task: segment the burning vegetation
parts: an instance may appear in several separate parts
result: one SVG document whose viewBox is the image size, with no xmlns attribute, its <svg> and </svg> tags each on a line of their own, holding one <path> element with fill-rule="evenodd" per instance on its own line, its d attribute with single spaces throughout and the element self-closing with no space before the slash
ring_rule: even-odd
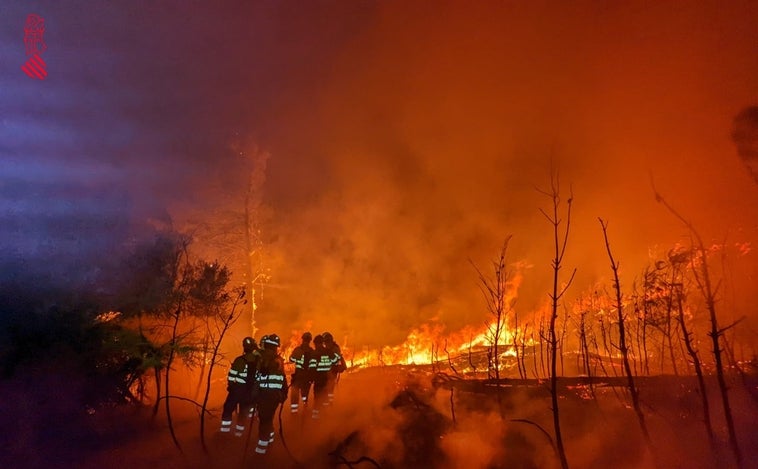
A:
<svg viewBox="0 0 758 469">
<path fill-rule="evenodd" d="M 724 307 L 733 303 L 725 297 L 739 285 L 727 275 L 731 267 L 754 262 L 750 242 L 725 242 L 706 246 L 695 227 L 658 194 L 659 203 L 688 229 L 689 239 L 666 249 L 651 250 L 647 264 L 637 273 L 621 270 L 622 259 L 615 258 L 612 224 L 600 218 L 601 247 L 609 255 L 609 274 L 581 291 L 575 283 L 575 270 L 560 276 L 571 241 L 573 196 L 563 200 L 556 175 L 547 194 L 551 210 L 542 212 L 553 235 L 552 286 L 536 309 L 522 309 L 520 300 L 535 264 L 525 259 L 510 259 L 517 237 L 507 236 L 495 258 L 484 268 L 469 260 L 469 274 L 482 295 L 473 307 L 481 311 L 481 323 L 453 330 L 438 318 L 411 328 L 403 342 L 377 347 L 361 345 L 349 335 L 337 336 L 347 368 L 340 376 L 333 407 L 324 410 L 318 423 L 281 411 L 276 421 L 278 435 L 266 462 L 274 467 L 373 465 L 377 467 L 608 467 L 749 467 L 757 449 L 750 445 L 755 432 L 751 422 L 758 413 L 758 375 L 749 322 Z M 116 438 L 153 458 L 166 458 L 167 447 L 175 447 L 177 460 L 189 467 L 223 467 L 239 459 L 243 465 L 263 463 L 241 440 L 227 441 L 216 432 L 226 373 L 238 336 L 267 322 L 247 303 L 250 290 L 265 304 L 265 283 L 233 282 L 232 272 L 224 265 L 199 259 L 188 236 L 159 232 L 151 242 L 133 245 L 113 283 L 119 287 L 91 301 L 110 307 L 78 316 L 75 306 L 60 317 L 80 320 L 77 335 L 51 333 L 73 341 L 53 343 L 70 357 L 78 356 L 79 370 L 68 369 L 86 391 L 69 395 L 70 424 L 92 429 L 94 439 L 104 444 Z M 121 413 L 123 404 L 152 410 L 127 417 L 130 426 L 141 428 L 146 418 L 161 425 L 128 437 L 105 421 Z M 281 354 L 288 358 L 305 330 L 336 326 L 314 315 L 282 342 Z M 76 454 L 67 456 L 79 468 L 113 464 L 109 450 L 92 449 L 83 464 Z M 28 440 L 11 451 L 11 462 L 22 461 L 36 440 Z M 5 355 L 6 374 L 12 374 L 25 360 Z M 17 352 L 33 331 L 18 330 L 14 337 Z M 60 456 L 56 446 L 36 461 Z M 35 395 L 20 397 L 30 406 Z M 163 438 L 162 446 L 147 442 Z M 50 368 L 34 371 L 43 377 Z"/>
<path fill-rule="evenodd" d="M 328 15 L 316 2 L 231 2 L 221 11 L 209 3 L 167 2 L 143 8 L 126 1 L 95 9 L 94 38 L 81 27 L 80 9 L 49 6 L 51 28 L 75 36 L 47 50 L 56 66 L 48 84 L 81 70 L 61 104 L 20 84 L 16 107 L 48 120 L 79 101 L 106 113 L 67 119 L 76 129 L 43 124 L 0 147 L 12 160 L 0 187 L 3 204 L 1 277 L 0 392 L 0 467 L 359 468 L 749 469 L 758 466 L 758 288 L 758 108 L 755 104 L 756 2 L 664 4 L 630 8 L 622 3 L 583 10 L 572 3 L 446 2 L 431 10 L 411 2 L 334 2 Z M 315 384 L 307 353 L 287 362 L 307 331 L 323 345 L 325 330 L 337 341 L 315 361 L 320 399 L 283 402 L 274 418 L 275 435 L 255 435 L 260 417 L 240 405 L 234 423 L 223 411 L 230 375 L 243 385 L 268 381 L 267 416 L 284 393 L 277 349 L 289 384 L 299 365 L 301 383 Z M 270 347 L 264 368 L 240 359 L 240 344 L 267 337 Z M 98 44 L 87 53 L 69 49 L 69 71 L 54 56 L 66 44 Z M 63 142 L 64 151 L 45 153 L 33 133 Z M 75 99 L 94 79 L 109 90 Z M 25 129 L 26 117 L 3 122 L 0 131 Z"/>
</svg>

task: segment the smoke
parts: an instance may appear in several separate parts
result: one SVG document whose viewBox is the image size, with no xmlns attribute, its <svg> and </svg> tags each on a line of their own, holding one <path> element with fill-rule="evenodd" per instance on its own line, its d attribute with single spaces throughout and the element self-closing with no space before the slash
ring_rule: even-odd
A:
<svg viewBox="0 0 758 469">
<path fill-rule="evenodd" d="M 552 253 L 551 227 L 538 210 L 548 209 L 551 201 L 536 189 L 548 190 L 551 166 L 559 171 L 563 201 L 573 194 L 572 226 L 563 274 L 578 268 L 573 290 L 579 292 L 610 274 L 597 217 L 609 220 L 611 241 L 627 285 L 631 285 L 653 251 L 663 252 L 687 235 L 686 229 L 654 200 L 651 182 L 710 239 L 755 240 L 756 191 L 742 170 L 729 140 L 731 117 L 752 96 L 749 84 L 734 77 L 756 72 L 754 63 L 741 60 L 755 52 L 744 38 L 755 34 L 739 16 L 754 7 L 735 6 L 707 24 L 713 6 L 694 7 L 684 16 L 665 6 L 643 12 L 621 6 L 584 12 L 569 6 L 447 5 L 432 12 L 386 3 L 333 56 L 330 72 L 303 113 L 298 103 L 278 110 L 286 127 L 301 139 L 277 150 L 275 141 L 267 142 L 272 153 L 267 191 L 274 210 L 272 271 L 275 279 L 262 318 L 274 322 L 309 321 L 355 344 L 384 344 L 403 340 L 410 326 L 436 320 L 452 330 L 487 318 L 469 259 L 486 269 L 506 236 L 513 234 L 508 261 L 530 263 L 517 307 L 526 317 L 546 301 Z M 737 90 L 727 98 L 717 91 L 725 82 Z"/>
<path fill-rule="evenodd" d="M 733 140 L 737 147 L 738 154 L 754 179 L 758 182 L 758 106 L 752 106 L 744 109 L 734 118 L 734 129 L 732 135 Z"/>
<path fill-rule="evenodd" d="M 597 216 L 609 219 L 611 239 L 627 284 L 646 262 L 649 250 L 664 250 L 687 232 L 654 201 L 649 180 L 710 239 L 755 243 L 756 191 L 730 141 L 732 116 L 754 100 L 755 52 L 755 3 L 632 6 L 454 3 L 428 8 L 400 3 L 312 2 L 307 5 L 229 1 L 222 6 L 170 1 L 146 7 L 128 2 L 105 4 L 40 2 L 37 13 L 46 18 L 50 79 L 32 86 L 21 73 L 1 72 L 4 89 L 0 156 L 11 172 L 2 179 L 2 246 L 22 259 L 42 244 L 71 257 L 103 257 L 114 249 L 109 230 L 79 230 L 80 223 L 97 226 L 98 214 L 107 214 L 127 240 L 148 217 L 185 228 L 189 218 L 225 231 L 227 212 L 243 205 L 247 166 L 229 143 L 250 140 L 269 153 L 263 199 L 269 214 L 262 225 L 269 282 L 263 291 L 259 319 L 264 329 L 286 331 L 311 321 L 317 330 L 332 330 L 342 343 L 373 346 L 403 340 L 411 326 L 435 320 L 453 331 L 487 318 L 470 261 L 485 269 L 507 235 L 513 235 L 508 261 L 529 263 L 517 306 L 524 318 L 543 304 L 549 281 L 552 240 L 549 225 L 538 209 L 549 208 L 549 200 L 536 189 L 548 189 L 551 166 L 559 170 L 564 200 L 573 192 L 574 207 L 565 271 L 578 267 L 574 288 L 580 291 L 608 274 Z M 21 28 L 28 6 L 20 3 L 2 7 L 2 49 L 23 62 Z M 200 246 L 212 258 L 234 257 L 230 246 Z M 75 260 L 59 260 L 69 270 L 80 268 Z"/>
</svg>

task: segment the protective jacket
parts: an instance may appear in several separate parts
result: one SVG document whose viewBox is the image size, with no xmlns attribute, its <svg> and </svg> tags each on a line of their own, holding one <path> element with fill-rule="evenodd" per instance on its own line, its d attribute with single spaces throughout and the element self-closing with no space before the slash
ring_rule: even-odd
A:
<svg viewBox="0 0 758 469">
<path fill-rule="evenodd" d="M 284 360 L 274 349 L 264 348 L 261 355 L 256 374 L 256 382 L 259 394 L 257 400 L 259 420 L 259 439 L 255 452 L 262 455 L 267 453 L 268 449 L 274 440 L 273 421 L 276 409 L 280 403 L 284 402 L 287 396 L 287 385 L 284 368 Z"/>
<path fill-rule="evenodd" d="M 301 404 L 307 404 L 310 389 L 313 378 L 312 373 L 309 368 L 311 357 L 314 351 L 309 342 L 304 342 L 294 349 L 289 359 L 295 366 L 295 370 L 292 376 L 290 395 L 290 409 L 291 413 L 298 413 Z"/>
<path fill-rule="evenodd" d="M 256 374 L 256 382 L 261 392 L 265 391 L 275 391 L 279 393 L 286 393 L 287 386 L 284 369 L 284 362 L 281 356 L 270 350 L 263 350 Z"/>
<path fill-rule="evenodd" d="M 315 404 L 312 410 L 312 418 L 316 419 L 320 418 L 320 408 L 328 404 L 327 397 L 327 387 L 330 373 L 334 364 L 333 359 L 333 355 L 322 345 L 317 345 L 314 352 L 309 362 L 309 367 L 313 375 L 314 398 Z"/>
<path fill-rule="evenodd" d="M 255 371 L 257 367 L 257 362 L 260 357 L 258 350 L 255 351 L 247 352 L 239 356 L 233 361 L 227 377 L 227 381 L 228 385 L 227 390 L 238 385 L 248 388 L 254 381 L 255 375 Z"/>
<path fill-rule="evenodd" d="M 314 351 L 314 349 L 308 344 L 303 343 L 295 348 L 290 356 L 289 361 L 295 365 L 295 371 L 294 375 L 300 377 L 308 374 L 310 359 Z"/>
<path fill-rule="evenodd" d="M 346 363 L 342 355 L 341 350 L 338 344 L 334 342 L 329 343 L 325 342 L 325 347 L 330 357 L 332 364 L 331 371 L 334 373 L 340 373 L 346 370 Z"/>
<path fill-rule="evenodd" d="M 255 383 L 255 372 L 260 356 L 257 350 L 253 350 L 237 357 L 233 362 L 227 376 L 227 388 L 228 394 L 223 406 L 220 432 L 225 433 L 231 432 L 232 420 L 232 414 L 237 411 L 237 423 L 235 427 L 235 436 L 241 436 L 245 429 L 245 423 L 250 414 L 253 404 L 253 391 Z"/>
</svg>

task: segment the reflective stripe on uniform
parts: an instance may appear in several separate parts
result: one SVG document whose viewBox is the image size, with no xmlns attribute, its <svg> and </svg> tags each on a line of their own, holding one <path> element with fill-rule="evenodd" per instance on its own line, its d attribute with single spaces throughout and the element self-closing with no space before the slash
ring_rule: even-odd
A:
<svg viewBox="0 0 758 469">
<path fill-rule="evenodd" d="M 296 369 L 303 369 L 305 364 L 305 356 L 304 354 L 299 358 L 295 358 L 294 356 L 290 357 L 290 362 L 294 363 Z"/>
<path fill-rule="evenodd" d="M 266 440 L 260 440 L 259 438 L 255 452 L 259 454 L 266 454 L 268 445 L 270 443 Z"/>
<path fill-rule="evenodd" d="M 233 383 L 246 384 L 247 380 L 247 371 L 241 372 L 236 371 L 238 370 L 230 369 L 228 376 L 228 382 Z"/>
<path fill-rule="evenodd" d="M 264 375 L 259 376 L 258 381 L 260 389 L 283 389 L 285 379 L 284 375 L 274 374 Z"/>
<path fill-rule="evenodd" d="M 221 423 L 220 432 L 225 433 L 229 433 L 231 430 L 232 421 L 230 420 L 222 420 Z"/>
<path fill-rule="evenodd" d="M 248 366 L 246 363 L 242 370 L 238 370 L 232 367 L 229 371 L 227 379 L 229 383 L 233 383 L 246 384 L 248 379 Z"/>
<path fill-rule="evenodd" d="M 332 359 L 331 359 L 326 355 L 321 355 L 318 362 L 316 366 L 316 371 L 323 372 L 330 371 L 332 367 L 333 363 Z"/>
</svg>

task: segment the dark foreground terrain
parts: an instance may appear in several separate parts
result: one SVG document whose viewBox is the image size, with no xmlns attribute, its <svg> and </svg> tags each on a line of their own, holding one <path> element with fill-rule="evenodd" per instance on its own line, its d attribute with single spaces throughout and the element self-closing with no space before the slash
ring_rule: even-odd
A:
<svg viewBox="0 0 758 469">
<path fill-rule="evenodd" d="M 397 468 L 549 468 L 558 466 L 551 440 L 552 422 L 548 394 L 543 384 L 511 382 L 502 387 L 438 378 L 422 371 L 403 368 L 376 368 L 345 374 L 339 383 L 335 405 L 316 422 L 307 415 L 292 416 L 284 409 L 272 453 L 263 458 L 254 456 L 256 433 L 237 438 L 218 434 L 220 400 L 216 395 L 206 430 L 207 452 L 200 446 L 198 414 L 193 405 L 176 400 L 171 410 L 181 451 L 176 448 L 167 429 L 164 409 L 153 419 L 149 408 L 126 407 L 95 409 L 80 406 L 78 396 L 84 391 L 65 377 L 47 373 L 30 373 L 26 378 L 0 382 L 0 411 L 2 428 L 0 468 L 214 468 L 259 467 L 285 468 L 370 467 Z M 586 385 L 566 385 L 560 399 L 561 419 L 569 465 L 578 468 L 732 468 L 718 394 L 711 392 L 711 409 L 718 439 L 711 448 L 704 429 L 699 397 L 688 379 L 663 378 L 646 382 L 640 389 L 653 444 L 647 449 L 623 388 L 605 385 L 594 389 L 595 398 Z M 737 428 L 746 468 L 758 468 L 758 403 L 755 399 L 758 383 L 734 379 L 731 393 Z"/>
</svg>

